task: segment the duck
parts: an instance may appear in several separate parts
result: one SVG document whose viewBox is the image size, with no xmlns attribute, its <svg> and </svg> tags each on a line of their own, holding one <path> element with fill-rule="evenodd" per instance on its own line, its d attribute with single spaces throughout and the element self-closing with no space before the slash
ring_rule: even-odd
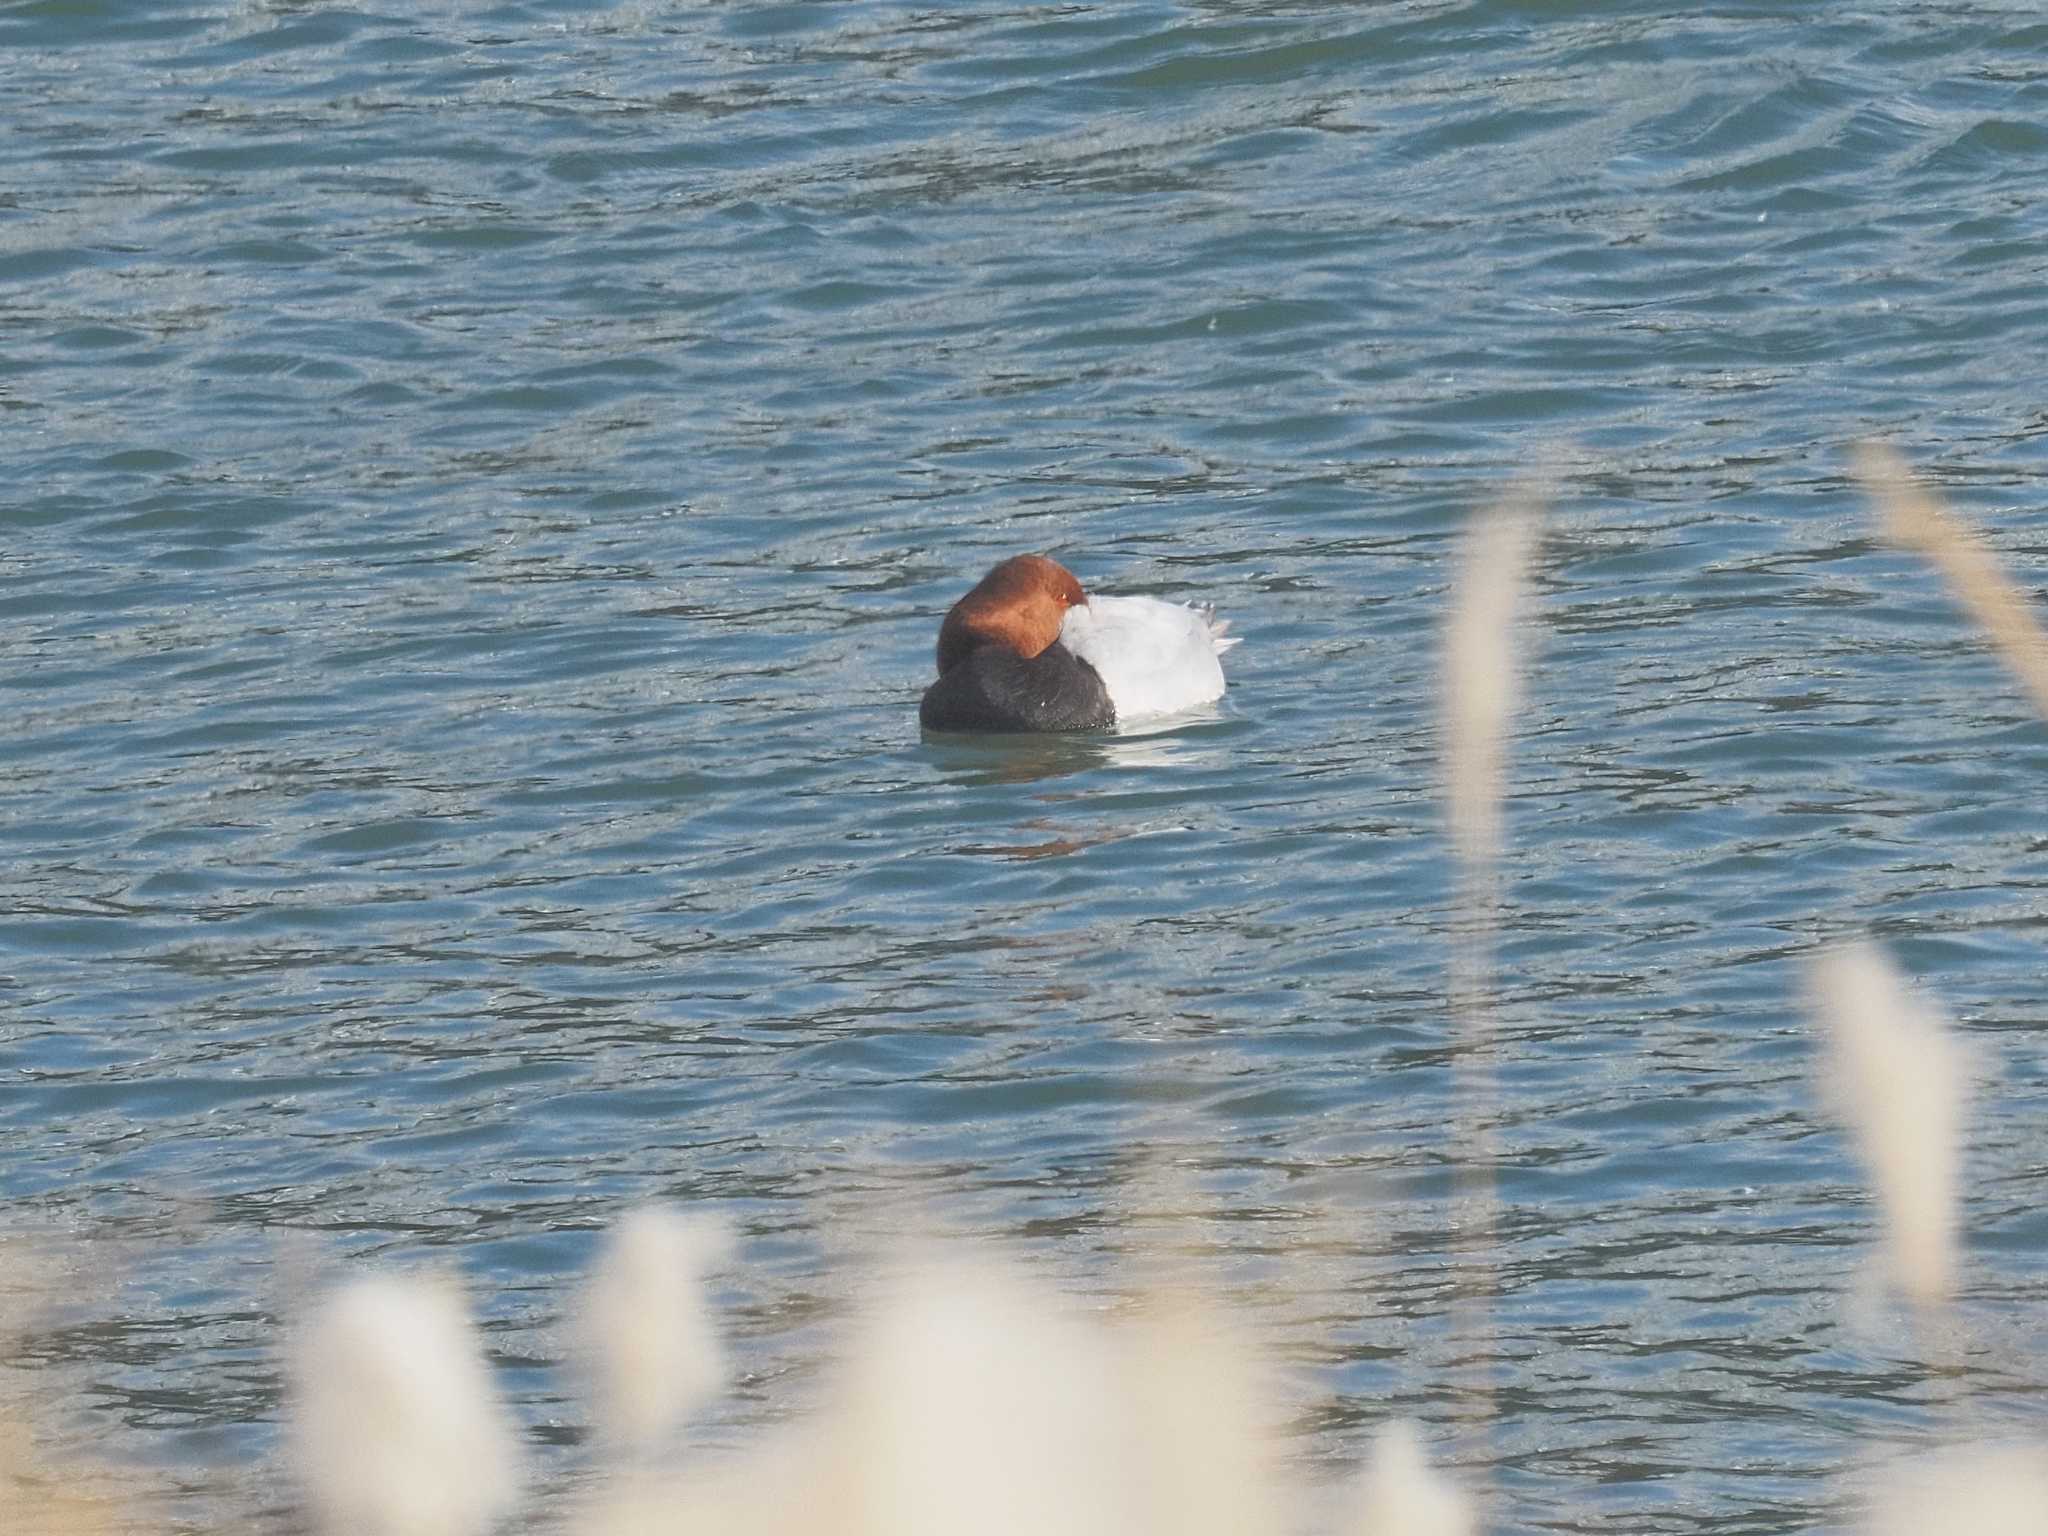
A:
<svg viewBox="0 0 2048 1536">
<path fill-rule="evenodd" d="M 1089 594 L 1071 571 L 1047 556 L 1026 553 L 999 562 L 945 614 L 937 644 L 938 679 L 923 692 L 919 723 L 933 731 L 1036 732 L 1106 730 L 1170 716 L 1216 699 L 1226 690 L 1219 657 L 1239 642 L 1212 610 L 1150 597 Z"/>
</svg>

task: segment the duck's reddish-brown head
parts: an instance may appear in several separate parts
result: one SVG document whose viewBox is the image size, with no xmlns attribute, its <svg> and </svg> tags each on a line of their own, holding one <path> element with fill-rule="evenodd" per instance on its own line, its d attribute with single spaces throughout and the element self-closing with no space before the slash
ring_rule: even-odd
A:
<svg viewBox="0 0 2048 1536">
<path fill-rule="evenodd" d="M 994 643 L 1027 658 L 1038 656 L 1057 639 L 1067 608 L 1088 601 L 1079 579 L 1055 561 L 1038 555 L 1021 555 L 1001 562 L 951 608 L 942 625 L 937 648 L 938 672 L 943 675 L 978 646 Z"/>
</svg>

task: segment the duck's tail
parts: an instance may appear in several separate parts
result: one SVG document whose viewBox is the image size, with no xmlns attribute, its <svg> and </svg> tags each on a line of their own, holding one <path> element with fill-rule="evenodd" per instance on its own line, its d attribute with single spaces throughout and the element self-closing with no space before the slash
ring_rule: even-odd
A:
<svg viewBox="0 0 2048 1536">
<path fill-rule="evenodd" d="M 1197 610 L 1206 625 L 1209 636 L 1215 651 L 1219 655 L 1241 643 L 1242 637 L 1229 635 L 1231 620 L 1217 618 L 1213 608 L 1205 606 Z"/>
</svg>

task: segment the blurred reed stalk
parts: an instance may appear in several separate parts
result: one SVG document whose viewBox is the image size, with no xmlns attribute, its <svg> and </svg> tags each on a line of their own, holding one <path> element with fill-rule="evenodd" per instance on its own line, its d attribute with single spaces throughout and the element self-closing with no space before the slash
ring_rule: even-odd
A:
<svg viewBox="0 0 2048 1536">
<path fill-rule="evenodd" d="M 1458 1108 L 1457 1180 L 1459 1295 L 1452 1319 L 1458 1354 L 1474 1371 L 1468 1391 L 1472 1418 L 1484 1423 L 1493 1415 L 1493 1306 L 1498 1283 L 1493 1263 L 1498 1221 L 1493 1126 L 1499 1114 L 1495 1054 L 1493 954 L 1498 918 L 1505 744 L 1520 691 L 1519 625 L 1541 507 L 1536 493 L 1524 487 L 1476 518 L 1461 542 L 1444 639 L 1442 733 L 1448 826 L 1456 861 L 1456 905 L 1449 975 L 1450 1003 L 1458 1036 L 1455 1077 Z"/>
<path fill-rule="evenodd" d="M 1890 446 L 1874 442 L 1861 445 L 1852 458 L 1857 479 L 1878 504 L 1882 529 L 1890 540 L 1927 558 L 1940 571 L 1957 600 L 1987 634 L 2002 661 L 2029 694 L 2038 713 L 2048 719 L 2048 641 L 2027 600 L 1977 533 L 1957 518 L 1915 478 L 1905 460 Z"/>
<path fill-rule="evenodd" d="M 136 1527 L 133 1513 L 100 1483 L 104 1479 L 69 1468 L 52 1467 L 36 1455 L 25 1413 L 18 1417 L 14 1405 L 0 1405 L 0 1529 L 8 1536 L 111 1536 Z"/>
<path fill-rule="evenodd" d="M 45 1246 L 13 1234 L 0 1234 L 0 1532 L 7 1536 L 116 1536 L 142 1527 L 133 1478 L 105 1465 L 85 1469 L 48 1454 L 37 1442 L 37 1393 L 48 1393 L 47 1380 L 8 1365 L 57 1297 L 77 1294 L 78 1274 L 59 1263 Z"/>
<path fill-rule="evenodd" d="M 120 1505 L 105 1496 L 81 1486 L 74 1472 L 36 1474 L 0 1466 L 0 1502 L 6 1506 L 8 1536 L 115 1536 L 134 1528 Z M 0 1434 L 11 1434 L 13 1429 L 0 1429 Z"/>
</svg>

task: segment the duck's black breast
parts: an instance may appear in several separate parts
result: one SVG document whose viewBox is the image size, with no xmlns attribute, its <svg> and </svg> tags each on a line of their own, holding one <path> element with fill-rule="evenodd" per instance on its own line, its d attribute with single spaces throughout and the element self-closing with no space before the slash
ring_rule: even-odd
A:
<svg viewBox="0 0 2048 1536">
<path fill-rule="evenodd" d="M 1096 669 L 1056 642 L 1035 657 L 1024 658 L 997 644 L 975 647 L 927 689 L 920 704 L 920 722 L 927 729 L 949 731 L 1034 732 L 1103 729 L 1115 724 L 1115 712 Z"/>
</svg>

